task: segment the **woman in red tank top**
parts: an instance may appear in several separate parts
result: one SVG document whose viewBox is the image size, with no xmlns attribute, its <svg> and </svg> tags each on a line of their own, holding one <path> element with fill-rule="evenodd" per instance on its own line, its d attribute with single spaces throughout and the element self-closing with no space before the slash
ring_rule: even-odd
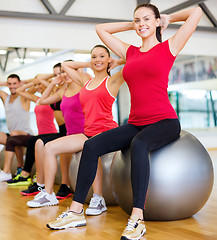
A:
<svg viewBox="0 0 217 240">
<path fill-rule="evenodd" d="M 91 62 L 77 62 L 71 61 L 62 63 L 62 68 L 72 80 L 83 87 L 80 92 L 80 100 L 85 119 L 84 133 L 69 135 L 48 143 L 45 146 L 45 159 L 44 163 L 45 175 L 45 191 L 40 194 L 40 198 L 36 195 L 35 199 L 27 203 L 28 206 L 35 207 L 39 207 L 49 205 L 54 205 L 58 204 L 53 190 L 54 180 L 57 168 L 57 163 L 56 156 L 61 153 L 75 153 L 81 151 L 83 148 L 84 142 L 95 135 L 113 128 L 117 128 L 118 124 L 113 120 L 112 111 L 112 106 L 119 89 L 123 81 L 122 73 L 119 72 L 110 77 L 108 71 L 108 65 L 112 62 L 112 67 L 122 64 L 123 60 L 118 60 L 116 61 L 111 58 L 108 49 L 102 45 L 96 45 L 91 52 Z M 90 206 L 87 210 L 87 214 L 92 215 L 97 215 L 107 210 L 104 199 L 102 196 L 102 171 L 101 164 L 99 164 L 96 180 L 93 184 L 94 195 L 91 201 Z M 83 71 L 82 68 L 91 68 L 96 76 L 92 77 Z M 41 199 L 47 199 L 46 204 L 41 204 Z"/>
<path fill-rule="evenodd" d="M 122 234 L 121 239 L 140 239 L 142 235 L 146 232 L 143 216 L 143 212 L 150 172 L 149 165 L 149 151 L 155 150 L 167 144 L 179 136 L 180 128 L 179 121 L 176 114 L 169 102 L 167 94 L 168 75 L 176 56 L 182 49 L 194 31 L 200 19 L 202 13 L 200 8 L 189 9 L 172 14 L 168 16 L 162 16 L 162 20 L 166 20 L 165 27 L 170 23 L 180 21 L 185 21 L 175 35 L 165 42 L 161 43 L 161 39 L 158 35 L 161 31 L 159 27 L 162 23 L 158 9 L 153 4 L 141 4 L 135 9 L 133 22 L 125 22 L 101 24 L 96 26 L 96 31 L 103 42 L 115 53 L 120 57 L 127 60 L 123 72 L 124 78 L 129 88 L 131 96 L 131 109 L 128 124 L 122 126 L 102 133 L 85 142 L 79 168 L 76 189 L 71 206 L 68 212 L 48 224 L 48 227 L 55 229 L 66 228 L 72 226 L 79 226 L 79 224 L 86 224 L 82 208 L 89 187 L 95 176 L 98 156 L 103 154 L 121 149 L 130 145 L 131 155 L 131 179 L 133 191 L 133 208 L 131 217 L 126 228 Z M 129 45 L 111 34 L 135 29 L 140 38 L 141 36 L 142 44 L 140 48 Z M 69 220 L 66 225 L 64 221 L 67 215 Z"/>
</svg>

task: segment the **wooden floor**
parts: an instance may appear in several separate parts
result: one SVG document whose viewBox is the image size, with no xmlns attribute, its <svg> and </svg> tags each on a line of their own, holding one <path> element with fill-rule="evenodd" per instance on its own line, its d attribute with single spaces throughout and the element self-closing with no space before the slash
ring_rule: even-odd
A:
<svg viewBox="0 0 217 240">
<path fill-rule="evenodd" d="M 7 187 L 6 183 L 0 183 L 0 240 L 42 240 L 47 239 L 52 240 L 95 239 L 93 240 L 112 239 L 110 240 L 120 239 L 120 235 L 127 222 L 128 217 L 126 213 L 121 210 L 118 206 L 114 206 L 108 207 L 108 212 L 96 217 L 87 217 L 87 226 L 75 229 L 70 229 L 57 231 L 53 231 L 46 228 L 45 224 L 60 214 L 70 205 L 71 199 L 63 200 L 61 201 L 59 206 L 48 207 L 32 209 L 26 206 L 26 202 L 33 197 L 22 197 L 19 192 L 24 188 L 16 187 Z M 213 190 L 209 200 L 203 208 L 196 214 L 192 217 L 188 219 L 178 221 L 158 222 L 146 221 L 147 233 L 143 239 L 150 240 L 217 240 L 217 178 L 216 176 Z M 213 161 L 215 174 L 217 171 L 217 151 L 210 151 L 210 154 Z"/>
</svg>

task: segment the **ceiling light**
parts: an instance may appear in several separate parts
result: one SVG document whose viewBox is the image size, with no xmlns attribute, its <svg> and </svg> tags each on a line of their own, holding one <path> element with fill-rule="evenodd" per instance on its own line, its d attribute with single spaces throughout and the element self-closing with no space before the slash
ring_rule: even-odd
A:
<svg viewBox="0 0 217 240">
<path fill-rule="evenodd" d="M 29 55 L 31 56 L 40 57 L 45 56 L 45 52 L 31 51 L 30 51 Z"/>
<path fill-rule="evenodd" d="M 22 62 L 27 63 L 31 63 L 35 61 L 36 60 L 32 59 L 28 58 L 30 59 L 25 58 L 27 59 L 15 58 L 12 60 L 16 63 L 24 63 Z"/>
</svg>

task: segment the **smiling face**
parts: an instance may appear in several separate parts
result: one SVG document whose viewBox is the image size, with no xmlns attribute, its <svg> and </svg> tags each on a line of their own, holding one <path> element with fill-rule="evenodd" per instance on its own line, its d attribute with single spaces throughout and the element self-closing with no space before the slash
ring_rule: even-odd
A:
<svg viewBox="0 0 217 240">
<path fill-rule="evenodd" d="M 16 78 L 10 78 L 10 76 L 7 80 L 7 84 L 9 89 L 11 93 L 11 95 L 15 95 L 16 93 L 16 89 L 21 86 L 21 82 Z"/>
<path fill-rule="evenodd" d="M 37 92 L 42 93 L 43 93 L 46 87 L 42 84 L 40 82 L 36 82 L 35 84 L 34 82 L 34 87 L 36 88 Z"/>
<path fill-rule="evenodd" d="M 92 50 L 91 55 L 91 63 L 93 70 L 98 72 L 107 70 L 109 62 L 111 61 L 109 54 L 105 48 L 101 47 L 96 47 Z"/>
<path fill-rule="evenodd" d="M 156 18 L 154 13 L 151 8 L 145 7 L 141 7 L 137 9 L 134 14 L 134 28 L 138 35 L 143 38 L 146 38 L 157 35 L 156 34 L 156 28 L 159 26 L 160 22 L 160 18 Z"/>
<path fill-rule="evenodd" d="M 72 81 L 66 73 L 62 70 L 61 71 L 61 76 L 63 80 L 60 85 L 63 85 L 65 83 L 71 83 Z"/>
</svg>

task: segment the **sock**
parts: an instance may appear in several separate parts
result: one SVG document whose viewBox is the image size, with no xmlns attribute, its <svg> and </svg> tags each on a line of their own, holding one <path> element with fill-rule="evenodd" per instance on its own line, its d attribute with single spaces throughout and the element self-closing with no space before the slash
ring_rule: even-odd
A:
<svg viewBox="0 0 217 240">
<path fill-rule="evenodd" d="M 36 182 L 39 187 L 44 187 L 45 185 L 46 184 L 41 184 L 37 182 Z"/>
</svg>

